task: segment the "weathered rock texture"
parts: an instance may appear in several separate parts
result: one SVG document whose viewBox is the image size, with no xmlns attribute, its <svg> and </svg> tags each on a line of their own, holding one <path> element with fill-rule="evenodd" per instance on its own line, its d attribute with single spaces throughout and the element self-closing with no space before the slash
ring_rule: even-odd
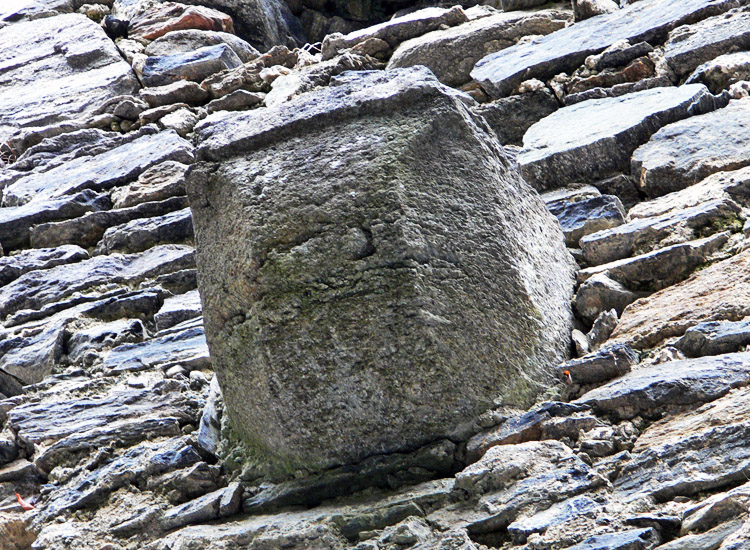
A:
<svg viewBox="0 0 750 550">
<path fill-rule="evenodd" d="M 199 271 L 209 343 L 235 429 L 266 459 L 313 468 L 360 460 L 368 455 L 412 448 L 440 437 L 465 437 L 465 427 L 497 397 L 509 403 L 529 403 L 549 379 L 549 368 L 564 356 L 567 343 L 572 267 L 559 229 L 534 193 L 521 181 L 481 119 L 474 118 L 464 104 L 468 99 L 442 86 L 427 70 L 413 70 L 343 75 L 332 87 L 255 116 L 213 115 L 198 128 L 202 164 L 188 175 L 188 185 L 200 250 Z M 446 173 L 445 164 L 461 168 Z"/>
</svg>

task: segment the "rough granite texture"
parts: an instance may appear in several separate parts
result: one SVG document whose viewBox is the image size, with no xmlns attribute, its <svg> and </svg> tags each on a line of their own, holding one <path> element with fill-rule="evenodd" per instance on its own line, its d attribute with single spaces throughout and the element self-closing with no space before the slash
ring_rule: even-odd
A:
<svg viewBox="0 0 750 550">
<path fill-rule="evenodd" d="M 216 114 L 197 127 L 201 161 L 187 179 L 199 251 L 199 279 L 209 346 L 235 429 L 258 451 L 261 460 L 313 469 L 360 460 L 370 455 L 414 448 L 442 437 L 465 438 L 468 425 L 498 397 L 507 403 L 530 404 L 551 379 L 551 368 L 567 354 L 573 270 L 559 227 L 532 190 L 522 182 L 481 118 L 475 118 L 464 104 L 470 99 L 441 85 L 429 71 L 421 68 L 380 73 L 345 73 L 328 88 L 262 113 Z"/>
</svg>

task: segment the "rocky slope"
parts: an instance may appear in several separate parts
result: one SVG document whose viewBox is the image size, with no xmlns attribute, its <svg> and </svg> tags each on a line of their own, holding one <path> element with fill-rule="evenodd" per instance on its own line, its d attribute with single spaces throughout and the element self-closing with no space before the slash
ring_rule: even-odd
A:
<svg viewBox="0 0 750 550">
<path fill-rule="evenodd" d="M 269 3 L 206 1 L 197 6 L 151 0 L 118 0 L 88 4 L 78 0 L 13 0 L 0 6 L 0 187 L 0 316 L 0 546 L 1 550 L 376 549 L 740 549 L 750 547 L 750 354 L 750 251 L 747 247 L 750 167 L 750 4 L 741 0 L 577 1 L 573 7 L 528 0 L 503 0 L 472 6 L 435 6 L 380 22 L 403 5 L 384 2 Z M 338 108 L 316 101 L 324 89 L 347 89 L 367 69 L 385 82 L 406 74 L 421 92 L 437 84 L 413 65 L 424 65 L 490 128 L 503 147 L 508 170 L 520 172 L 559 221 L 569 250 L 578 264 L 570 361 L 548 367 L 558 376 L 532 408 L 520 411 L 502 403 L 473 421 L 468 438 L 439 439 L 411 452 L 384 454 L 315 474 L 300 469 L 270 481 L 232 433 L 208 353 L 197 286 L 192 221 L 185 176 L 197 160 L 228 161 L 232 147 L 252 148 L 267 139 L 293 139 L 309 114 L 335 117 Z M 112 30 L 98 24 L 107 15 L 130 19 L 127 38 Z M 247 170 L 270 185 L 285 174 L 252 165 Z M 469 174 L 474 167 L 457 154 L 445 170 Z M 321 42 L 296 49 L 304 33 Z"/>
</svg>

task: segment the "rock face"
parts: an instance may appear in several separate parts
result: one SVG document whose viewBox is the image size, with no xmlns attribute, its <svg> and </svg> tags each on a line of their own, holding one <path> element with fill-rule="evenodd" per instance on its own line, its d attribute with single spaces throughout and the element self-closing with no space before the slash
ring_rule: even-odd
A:
<svg viewBox="0 0 750 550">
<path fill-rule="evenodd" d="M 21 23 L 0 29 L 0 37 L 5 59 L 0 77 L 0 141 L 5 141 L 20 127 L 47 125 L 91 113 L 102 101 L 118 95 L 131 93 L 138 89 L 138 83 L 133 72 L 101 28 L 85 16 L 77 13 L 37 21 Z"/>
<path fill-rule="evenodd" d="M 534 193 L 522 183 L 481 119 L 474 118 L 464 104 L 471 100 L 444 87 L 424 68 L 384 73 L 352 73 L 338 77 L 330 88 L 265 111 L 262 116 L 214 114 L 198 127 L 202 163 L 187 178 L 200 253 L 198 262 L 208 339 L 233 425 L 262 456 L 313 469 L 358 460 L 372 454 L 412 448 L 446 435 L 462 438 L 466 423 L 499 396 L 507 402 L 527 403 L 549 377 L 549 367 L 564 356 L 570 319 L 568 302 L 573 271 L 559 229 Z M 461 165 L 471 157 L 471 170 L 445 173 L 443 164 Z M 497 335 L 488 341 L 480 333 Z"/>
</svg>

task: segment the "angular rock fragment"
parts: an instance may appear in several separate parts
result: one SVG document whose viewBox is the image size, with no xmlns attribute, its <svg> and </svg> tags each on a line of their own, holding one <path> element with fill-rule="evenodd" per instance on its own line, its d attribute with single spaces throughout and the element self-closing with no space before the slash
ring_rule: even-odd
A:
<svg viewBox="0 0 750 550">
<path fill-rule="evenodd" d="M 591 18 L 550 34 L 529 44 L 520 44 L 489 55 L 478 62 L 471 74 L 472 78 L 478 81 L 493 99 L 508 95 L 521 82 L 530 78 L 548 79 L 559 73 L 573 71 L 583 63 L 588 56 L 599 53 L 620 40 L 658 42 L 666 37 L 666 33 L 678 25 L 725 12 L 737 5 L 733 0 L 692 0 L 666 4 L 660 0 L 641 0 L 613 13 Z"/>
<path fill-rule="evenodd" d="M 157 333 L 152 339 L 140 343 L 126 344 L 114 348 L 104 359 L 102 366 L 110 372 L 135 372 L 155 366 L 161 366 L 165 367 L 177 364 L 198 368 L 206 366 L 210 361 L 201 319 L 182 326 L 178 325 L 173 327 L 161 334 Z"/>
<path fill-rule="evenodd" d="M 167 161 L 155 165 L 141 173 L 137 181 L 123 187 L 115 188 L 111 193 L 113 208 L 127 208 L 144 202 L 161 201 L 172 197 L 185 195 L 184 174 L 188 167 L 186 164 L 174 161 Z"/>
<path fill-rule="evenodd" d="M 649 410 L 672 405 L 687 405 L 711 401 L 723 396 L 734 388 L 744 386 L 750 383 L 750 373 L 747 368 L 750 363 L 750 354 L 740 353 L 684 360 L 653 365 L 633 371 L 605 385 L 588 392 L 573 404 L 588 405 L 600 412 L 624 419 L 629 419 Z"/>
<path fill-rule="evenodd" d="M 215 365 L 234 427 L 264 455 L 284 457 L 313 469 L 418 446 L 449 434 L 465 438 L 465 424 L 489 407 L 493 396 L 517 403 L 536 393 L 534 379 L 546 379 L 549 361 L 564 354 L 569 328 L 568 304 L 572 267 L 557 223 L 513 171 L 498 144 L 463 104 L 466 98 L 440 84 L 425 68 L 384 72 L 348 73 L 335 78 L 331 87 L 265 110 L 211 115 L 196 129 L 203 161 L 189 173 L 188 185 L 199 250 L 205 322 Z M 461 166 L 472 153 L 472 170 L 446 173 L 445 164 Z M 506 335 L 500 341 L 479 336 L 489 332 Z M 501 208 L 524 208 L 498 216 Z M 435 132 L 435 121 L 451 132 Z M 290 338 L 306 344 L 289 348 Z M 296 314 L 278 318 L 287 307 Z M 250 288 L 263 288 L 263 299 Z M 267 217 L 269 201 L 276 215 Z M 309 385 L 326 391 L 308 392 Z"/>
<path fill-rule="evenodd" d="M 716 355 L 738 351 L 743 347 L 750 344 L 750 319 L 735 322 L 729 321 L 712 321 L 698 324 L 688 329 L 682 337 L 674 345 L 687 356 L 692 357 L 711 355 Z"/>
<path fill-rule="evenodd" d="M 147 40 L 155 40 L 172 31 L 191 29 L 214 31 L 233 32 L 233 25 L 231 17 L 224 13 L 202 6 L 189 6 L 174 2 L 163 2 L 142 11 L 130 19 L 129 33 L 131 37 Z"/>
<path fill-rule="evenodd" d="M 344 50 L 353 47 L 369 38 L 378 38 L 388 43 L 391 48 L 395 48 L 400 43 L 440 28 L 443 24 L 450 27 L 468 22 L 468 18 L 459 5 L 449 9 L 435 7 L 425 8 L 380 24 L 344 35 L 338 33 L 326 36 L 322 45 L 323 60 L 331 59 Z"/>
<path fill-rule="evenodd" d="M 89 258 L 88 252 L 77 246 L 66 245 L 56 248 L 26 250 L 12 256 L 0 257 L 0 286 L 10 283 L 25 273 L 30 271 L 48 269 L 60 265 L 81 261 Z"/>
<path fill-rule="evenodd" d="M 563 11 L 548 11 L 500 13 L 458 25 L 449 29 L 434 31 L 404 42 L 395 50 L 388 64 L 388 69 L 418 65 L 427 66 L 443 83 L 453 86 L 460 86 L 470 80 L 470 73 L 477 61 L 486 55 L 512 45 L 525 35 L 545 35 L 564 27 L 569 19 L 569 15 Z"/>
<path fill-rule="evenodd" d="M 634 151 L 630 170 L 638 178 L 641 191 L 650 197 L 656 197 L 686 188 L 719 171 L 734 170 L 750 165 L 750 98 L 730 101 L 729 105 L 722 109 L 667 125 L 653 135 L 649 141 Z"/>
<path fill-rule="evenodd" d="M 524 146 L 518 158 L 520 170 L 525 179 L 538 189 L 548 189 L 579 181 L 591 182 L 628 169 L 632 153 L 660 127 L 684 118 L 712 110 L 714 106 L 714 99 L 705 87 L 691 85 L 677 88 L 656 88 L 618 97 L 586 101 L 560 109 L 532 126 L 524 136 Z"/>
<path fill-rule="evenodd" d="M 458 523 L 465 525 L 470 534 L 492 533 L 506 528 L 521 515 L 532 515 L 568 498 L 593 490 L 604 485 L 606 481 L 596 474 L 565 445 L 557 441 L 542 441 L 492 447 L 482 459 L 456 475 L 456 488 L 465 491 L 470 499 L 467 503 L 461 503 L 439 510 L 428 516 L 431 523 L 444 527 Z"/>
<path fill-rule="evenodd" d="M 557 110 L 560 106 L 553 93 L 541 83 L 540 87 L 532 91 L 499 99 L 493 102 L 479 105 L 473 110 L 485 118 L 497 135 L 500 142 L 505 145 L 509 144 L 520 145 L 527 130 L 535 123 Z"/>
<path fill-rule="evenodd" d="M 5 142 L 18 128 L 45 125 L 72 119 L 82 115 L 90 115 L 102 101 L 115 96 L 135 92 L 139 85 L 130 67 L 120 56 L 115 46 L 98 25 L 82 14 L 67 14 L 33 21 L 14 24 L 0 29 L 0 41 L 3 45 L 4 61 L 0 84 L 0 142 Z"/>
<path fill-rule="evenodd" d="M 192 105 L 200 104 L 206 101 L 209 96 L 208 92 L 204 89 L 196 82 L 180 80 L 170 84 L 142 89 L 138 94 L 153 108 L 159 107 L 176 103 L 186 103 Z"/>
<path fill-rule="evenodd" d="M 632 207 L 628 212 L 629 219 L 653 217 L 684 210 L 716 199 L 729 198 L 744 204 L 750 196 L 750 166 L 738 170 L 718 172 L 683 190 L 674 192 L 652 200 L 642 202 Z"/>
<path fill-rule="evenodd" d="M 243 63 L 240 59 L 227 44 L 218 44 L 213 46 L 208 46 L 189 52 L 150 57 L 146 59 L 142 74 L 142 80 L 148 86 L 162 86 L 182 80 L 188 80 L 199 82 L 210 76 L 223 70 L 239 67 Z"/>
<path fill-rule="evenodd" d="M 733 257 L 716 263 L 694 274 L 687 280 L 662 290 L 631 305 L 622 315 L 619 324 L 610 338 L 614 341 L 625 342 L 638 349 L 653 347 L 668 338 L 683 335 L 689 328 L 702 322 L 713 321 L 736 321 L 750 315 L 750 280 L 750 252 L 745 251 Z"/>
<path fill-rule="evenodd" d="M 638 354 L 627 345 L 620 344 L 601 349 L 583 357 L 566 362 L 558 367 L 558 372 L 569 371 L 573 383 L 581 385 L 600 383 L 608 381 L 628 373 L 638 361 Z"/>
<path fill-rule="evenodd" d="M 159 244 L 173 242 L 185 242 L 190 240 L 193 236 L 192 218 L 189 208 L 184 209 L 154 218 L 137 219 L 127 223 L 107 229 L 96 249 L 96 253 L 129 252 L 139 252 Z"/>
<path fill-rule="evenodd" d="M 750 10 L 746 8 L 738 8 L 719 16 L 711 17 L 697 23 L 677 28 L 670 33 L 669 38 L 665 45 L 664 55 L 667 62 L 678 75 L 683 76 L 692 71 L 698 66 L 719 56 L 733 51 L 750 49 Z"/>
<path fill-rule="evenodd" d="M 566 550 L 650 550 L 661 544 L 661 539 L 655 529 L 650 528 L 626 530 L 602 535 L 595 535 L 586 539 L 581 543 L 567 548 Z"/>
<path fill-rule="evenodd" d="M 580 238 L 590 233 L 620 225 L 625 222 L 625 212 L 620 199 L 612 195 L 602 195 L 600 196 L 571 201 L 566 200 L 552 201 L 545 201 L 547 207 L 559 220 L 565 236 L 567 246 L 577 247 Z"/>
<path fill-rule="evenodd" d="M 701 83 L 707 86 L 712 93 L 717 94 L 731 85 L 737 82 L 750 80 L 750 52 L 745 51 L 722 55 L 716 58 L 706 62 L 696 68 L 686 81 L 686 83 Z"/>
<path fill-rule="evenodd" d="M 149 56 L 157 56 L 189 52 L 205 46 L 211 46 L 224 43 L 230 47 L 243 63 L 247 63 L 260 55 L 258 51 L 245 41 L 233 34 L 208 30 L 189 29 L 172 31 L 150 43 L 143 52 Z"/>
<path fill-rule="evenodd" d="M 197 290 L 193 290 L 187 293 L 182 294 L 166 299 L 163 306 L 154 317 L 158 331 L 164 330 L 187 320 L 201 316 L 201 308 L 200 297 Z"/>
<path fill-rule="evenodd" d="M 590 515 L 601 509 L 601 505 L 587 496 L 577 496 L 553 505 L 548 509 L 528 517 L 520 518 L 516 520 L 508 526 L 508 532 L 513 538 L 514 544 L 522 544 L 526 543 L 528 536 L 535 533 L 543 533 L 551 527 L 573 520 L 582 515 Z"/>
</svg>

